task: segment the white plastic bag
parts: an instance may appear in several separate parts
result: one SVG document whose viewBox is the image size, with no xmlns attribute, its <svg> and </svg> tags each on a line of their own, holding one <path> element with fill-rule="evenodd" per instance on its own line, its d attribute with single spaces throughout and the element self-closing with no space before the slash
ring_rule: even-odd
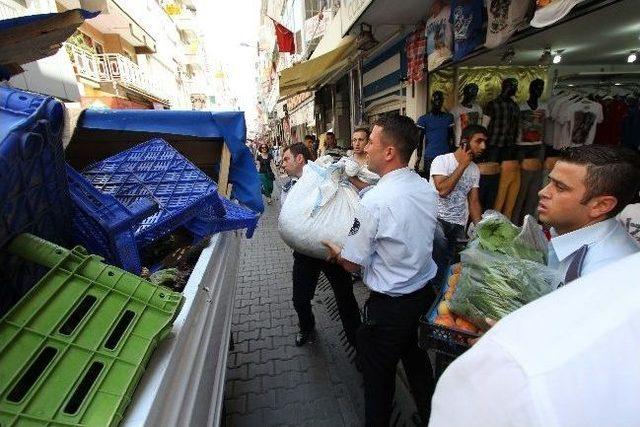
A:
<svg viewBox="0 0 640 427">
<path fill-rule="evenodd" d="M 323 166 L 313 162 L 309 162 L 304 167 L 302 176 L 289 192 L 280 212 L 278 224 L 280 236 L 292 249 L 314 258 L 325 259 L 328 253 L 321 241 L 328 240 L 335 242 L 342 246 L 352 226 L 356 207 L 359 201 L 358 193 L 349 185 L 341 182 L 344 171 L 344 165 L 334 164 Z"/>
</svg>

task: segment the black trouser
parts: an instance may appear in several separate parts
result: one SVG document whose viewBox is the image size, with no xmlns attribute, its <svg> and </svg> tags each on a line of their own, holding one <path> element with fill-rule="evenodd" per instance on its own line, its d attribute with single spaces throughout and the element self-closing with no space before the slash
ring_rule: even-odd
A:
<svg viewBox="0 0 640 427">
<path fill-rule="evenodd" d="M 454 263 L 457 249 L 459 245 L 464 244 L 465 236 L 465 228 L 463 225 L 451 223 L 441 219 L 438 219 L 438 227 L 440 227 L 446 240 L 446 248 L 445 263 L 447 266 Z"/>
<path fill-rule="evenodd" d="M 293 278 L 293 303 L 299 319 L 299 327 L 302 332 L 309 332 L 316 326 L 311 304 L 317 286 L 319 275 L 321 271 L 325 274 L 333 290 L 335 296 L 337 307 L 348 341 L 355 346 L 355 335 L 361 323 L 359 308 L 353 293 L 353 279 L 351 275 L 338 265 L 322 260 L 313 258 L 294 251 Z"/>
<path fill-rule="evenodd" d="M 363 324 L 357 335 L 358 345 L 357 349 L 364 379 L 365 397 L 365 417 L 367 426 L 389 426 L 395 389 L 397 363 L 401 360 L 421 418 L 426 422 L 430 412 L 431 398 L 435 387 L 431 365 L 426 353 L 419 349 L 417 342 L 418 322 L 420 315 L 426 312 L 433 301 L 434 295 L 431 284 L 427 284 L 423 289 L 408 295 L 392 297 L 372 291 L 365 305 Z"/>
</svg>

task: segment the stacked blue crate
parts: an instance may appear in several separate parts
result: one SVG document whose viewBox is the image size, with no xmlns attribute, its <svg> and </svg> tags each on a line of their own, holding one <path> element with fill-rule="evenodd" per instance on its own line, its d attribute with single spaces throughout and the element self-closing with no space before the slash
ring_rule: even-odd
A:
<svg viewBox="0 0 640 427">
<path fill-rule="evenodd" d="M 12 238 L 21 233 L 28 232 L 58 244 L 67 245 L 70 237 L 70 203 L 61 138 L 64 120 L 64 110 L 62 104 L 53 98 L 8 87 L 0 87 L 0 201 L 0 271 L 0 316 L 16 302 L 39 280 L 46 270 L 23 262 L 1 250 Z"/>
<path fill-rule="evenodd" d="M 69 177 L 72 183 L 71 190 L 74 202 L 74 235 L 76 242 L 90 248 L 110 261 L 136 274 L 140 273 L 140 250 L 189 222 L 202 212 L 210 210 L 223 218 L 226 211 L 218 195 L 216 183 L 162 139 L 153 139 L 89 166 L 80 175 L 69 167 Z"/>
</svg>

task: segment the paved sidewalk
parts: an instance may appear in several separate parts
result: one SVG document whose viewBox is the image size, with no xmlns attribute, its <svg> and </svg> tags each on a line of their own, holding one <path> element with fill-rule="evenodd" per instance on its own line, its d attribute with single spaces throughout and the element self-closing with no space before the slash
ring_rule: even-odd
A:
<svg viewBox="0 0 640 427">
<path fill-rule="evenodd" d="M 234 341 L 234 348 L 229 357 L 225 395 L 226 421 L 228 426 L 298 425 L 319 426 L 355 426 L 364 424 L 362 377 L 353 364 L 355 350 L 347 344 L 338 315 L 331 288 L 322 275 L 313 303 L 317 332 L 316 342 L 295 348 L 294 340 L 297 329 L 297 318 L 291 299 L 292 251 L 282 242 L 277 231 L 278 200 L 274 204 L 267 207 L 254 237 L 242 243 L 232 330 Z M 412 414 L 414 409 L 400 380 L 396 395 L 399 402 L 393 416 L 393 425 L 408 425 L 404 413 Z M 361 306 L 367 291 L 361 282 L 355 288 L 356 296 Z"/>
</svg>

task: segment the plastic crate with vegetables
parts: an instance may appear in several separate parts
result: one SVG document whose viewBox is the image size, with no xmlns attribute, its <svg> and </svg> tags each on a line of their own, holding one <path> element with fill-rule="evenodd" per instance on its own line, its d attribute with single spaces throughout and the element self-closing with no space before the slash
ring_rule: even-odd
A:
<svg viewBox="0 0 640 427">
<path fill-rule="evenodd" d="M 491 211 L 485 213 L 476 230 L 476 236 L 461 254 L 461 267 L 455 267 L 448 283 L 429 314 L 423 320 L 421 326 L 421 338 L 423 347 L 436 348 L 455 355 L 462 353 L 469 345 L 469 340 L 486 330 L 489 326 L 484 319 L 498 320 L 526 304 L 552 291 L 560 282 L 557 272 L 546 266 L 547 242 L 540 227 L 532 217 L 526 217 L 522 228 L 515 227 L 504 215 Z"/>
</svg>

